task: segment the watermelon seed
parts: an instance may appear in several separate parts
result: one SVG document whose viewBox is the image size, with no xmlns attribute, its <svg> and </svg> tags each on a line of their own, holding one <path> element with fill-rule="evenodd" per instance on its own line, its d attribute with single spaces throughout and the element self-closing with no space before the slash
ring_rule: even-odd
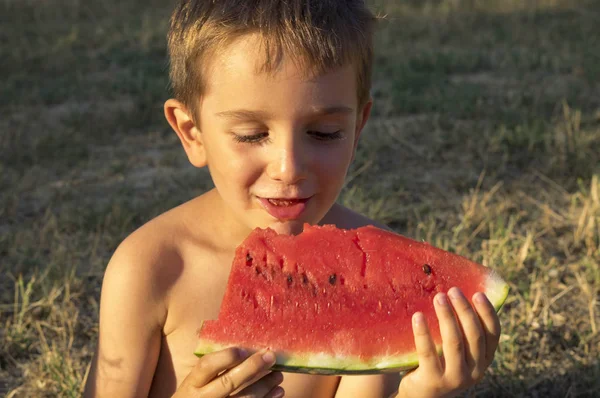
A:
<svg viewBox="0 0 600 398">
<path fill-rule="evenodd" d="M 307 284 L 308 283 L 308 279 L 305 273 L 302 273 L 302 280 L 303 284 Z"/>
<path fill-rule="evenodd" d="M 422 268 L 423 270 L 426 275 L 430 275 L 432 271 L 431 268 L 432 267 L 428 264 L 424 264 Z"/>
<path fill-rule="evenodd" d="M 287 277 L 287 282 L 288 286 L 292 286 L 291 285 L 293 281 L 293 278 L 291 274 L 288 274 Z"/>
<path fill-rule="evenodd" d="M 334 274 L 330 275 L 329 279 L 329 283 L 332 285 L 335 285 L 336 283 L 337 276 L 334 272 Z"/>
</svg>

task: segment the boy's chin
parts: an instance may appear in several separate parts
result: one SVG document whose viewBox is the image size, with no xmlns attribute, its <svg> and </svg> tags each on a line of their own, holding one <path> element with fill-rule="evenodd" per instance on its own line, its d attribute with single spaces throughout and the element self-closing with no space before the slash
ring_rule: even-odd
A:
<svg viewBox="0 0 600 398">
<path fill-rule="evenodd" d="M 289 235 L 296 235 L 302 232 L 304 223 L 303 221 L 297 221 L 277 221 L 267 226 L 272 229 L 276 232 L 280 234 Z"/>
</svg>

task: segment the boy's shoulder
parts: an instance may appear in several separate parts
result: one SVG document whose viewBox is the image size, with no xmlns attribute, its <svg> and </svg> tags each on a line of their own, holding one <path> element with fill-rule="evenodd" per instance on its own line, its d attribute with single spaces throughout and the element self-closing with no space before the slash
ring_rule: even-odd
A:
<svg viewBox="0 0 600 398">
<path fill-rule="evenodd" d="M 103 285 L 103 294 L 120 297 L 136 308 L 135 314 L 143 313 L 151 320 L 152 324 L 162 329 L 165 334 L 180 327 L 190 316 L 190 307 L 196 306 L 195 315 L 211 317 L 218 308 L 212 297 L 220 297 L 220 286 L 227 275 L 227 265 L 231 260 L 219 252 L 210 236 L 211 222 L 202 216 L 203 201 L 201 196 L 167 211 L 144 224 L 124 239 L 113 255 L 106 269 Z M 199 320 L 191 319 L 197 328 Z"/>
<path fill-rule="evenodd" d="M 177 254 L 178 246 L 186 236 L 186 226 L 181 221 L 181 207 L 187 205 L 186 203 L 165 212 L 148 221 L 128 235 L 121 243 L 114 254 L 135 258 L 137 262 L 154 263 L 165 256 L 169 257 Z"/>
<path fill-rule="evenodd" d="M 200 250 L 209 246 L 209 226 L 201 229 L 201 222 L 195 222 L 192 227 L 192 220 L 202 220 L 202 217 L 193 217 L 191 214 L 202 198 L 196 198 L 163 213 L 150 220 L 141 226 L 124 239 L 117 248 L 107 267 L 107 273 L 117 273 L 125 277 L 129 274 L 135 275 L 137 283 L 155 287 L 152 295 L 161 296 L 177 281 L 183 270 L 190 246 Z"/>
<path fill-rule="evenodd" d="M 171 278 L 169 274 L 180 264 L 181 260 L 179 244 L 179 237 L 183 238 L 185 234 L 184 229 L 176 222 L 174 209 L 162 214 L 147 222 L 131 233 L 121 242 L 115 251 L 107 267 L 105 275 L 105 285 L 108 280 L 113 284 L 118 279 L 128 283 L 131 288 L 146 286 L 150 291 L 144 291 L 157 299 L 165 292 L 168 282 Z M 164 281 L 158 285 L 156 281 Z"/>
</svg>

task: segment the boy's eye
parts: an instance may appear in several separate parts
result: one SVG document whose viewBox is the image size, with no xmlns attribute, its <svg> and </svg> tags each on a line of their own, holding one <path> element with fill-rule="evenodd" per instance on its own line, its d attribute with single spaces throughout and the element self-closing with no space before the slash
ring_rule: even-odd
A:
<svg viewBox="0 0 600 398">
<path fill-rule="evenodd" d="M 341 130 L 338 131 L 330 133 L 326 133 L 317 131 L 309 131 L 308 134 L 315 138 L 315 139 L 325 141 L 341 139 L 342 138 L 342 134 Z"/>
<path fill-rule="evenodd" d="M 268 139 L 269 133 L 265 132 L 254 134 L 249 135 L 237 134 L 234 133 L 233 136 L 235 141 L 240 143 L 259 144 L 265 143 Z M 308 131 L 308 134 L 314 138 L 321 141 L 328 141 L 340 139 L 342 138 L 342 133 L 341 131 L 342 130 L 330 133 L 326 133 L 317 131 Z"/>
<path fill-rule="evenodd" d="M 264 132 L 262 133 L 255 134 L 249 135 L 245 135 L 233 134 L 234 139 L 236 142 L 243 143 L 257 144 L 261 143 L 268 137 L 268 133 Z"/>
</svg>

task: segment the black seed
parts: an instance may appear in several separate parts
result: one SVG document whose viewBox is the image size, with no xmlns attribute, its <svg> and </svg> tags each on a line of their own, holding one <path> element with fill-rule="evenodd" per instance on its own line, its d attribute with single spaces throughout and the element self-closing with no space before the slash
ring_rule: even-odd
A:
<svg viewBox="0 0 600 398">
<path fill-rule="evenodd" d="M 329 282 L 331 285 L 335 285 L 337 277 L 336 274 L 331 274 L 329 278 Z"/>
<path fill-rule="evenodd" d="M 305 273 L 303 273 L 302 276 L 302 280 L 303 284 L 307 284 L 308 283 L 308 279 Z"/>
<path fill-rule="evenodd" d="M 293 278 L 291 274 L 288 274 L 287 278 L 287 282 L 288 286 L 292 286 L 291 285 L 293 281 Z"/>
<path fill-rule="evenodd" d="M 424 264 L 422 268 L 425 274 L 430 275 L 432 271 L 431 268 L 432 267 L 428 264 Z"/>
<path fill-rule="evenodd" d="M 246 264 L 247 266 L 251 266 L 252 264 L 253 259 L 251 255 L 248 253 L 247 252 L 246 260 Z"/>
</svg>

